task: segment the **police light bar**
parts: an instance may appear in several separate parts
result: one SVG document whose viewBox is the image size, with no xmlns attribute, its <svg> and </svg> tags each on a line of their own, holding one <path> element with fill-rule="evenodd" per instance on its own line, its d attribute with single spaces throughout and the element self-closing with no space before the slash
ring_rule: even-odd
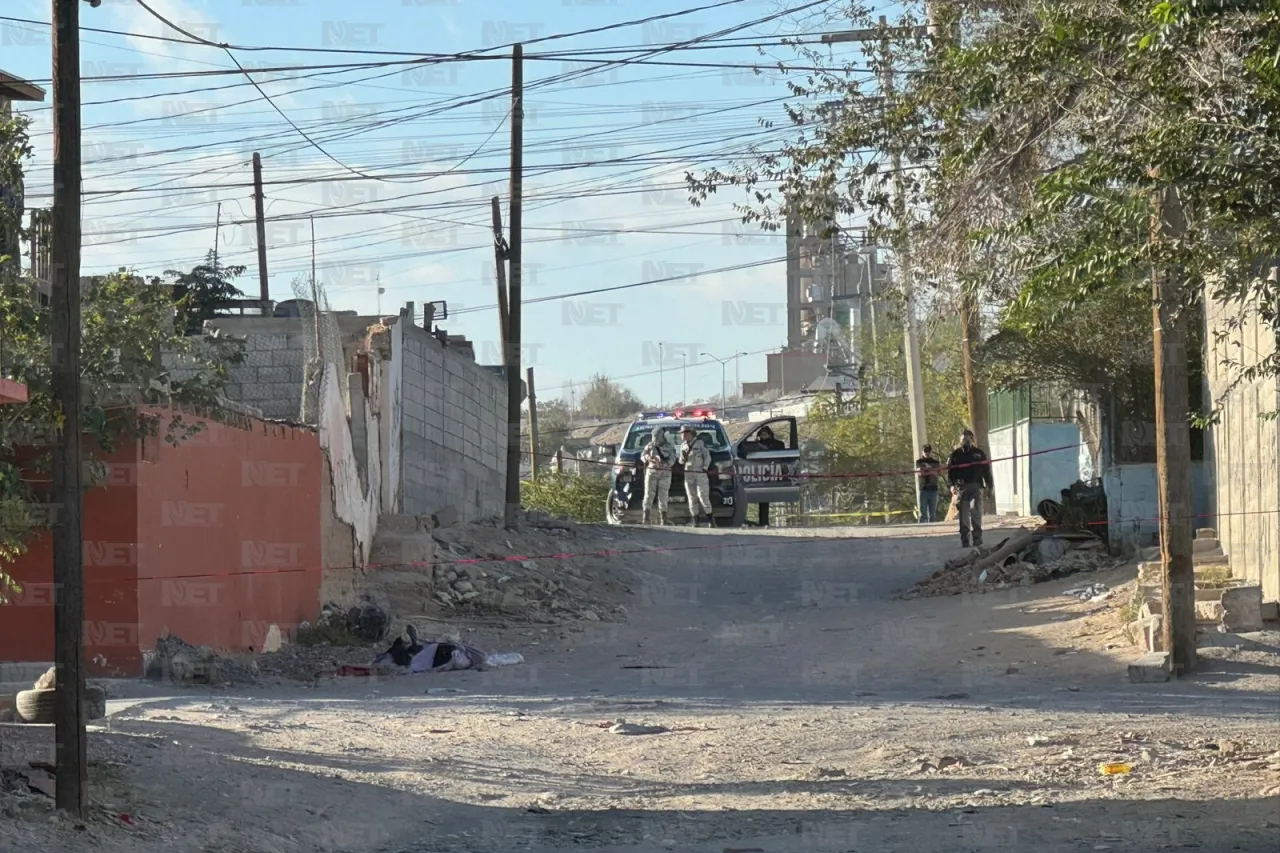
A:
<svg viewBox="0 0 1280 853">
<path fill-rule="evenodd" d="M 714 411 L 710 410 L 703 410 L 699 409 L 692 412 L 692 416 L 696 418 L 700 417 L 708 419 L 714 417 Z"/>
<path fill-rule="evenodd" d="M 639 412 L 637 420 L 658 419 L 669 417 L 668 413 L 664 412 Z M 677 412 L 677 417 L 680 415 Z"/>
</svg>

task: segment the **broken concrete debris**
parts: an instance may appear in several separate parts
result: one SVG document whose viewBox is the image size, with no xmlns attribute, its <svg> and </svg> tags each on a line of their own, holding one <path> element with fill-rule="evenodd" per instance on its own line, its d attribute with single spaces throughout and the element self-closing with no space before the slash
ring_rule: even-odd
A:
<svg viewBox="0 0 1280 853">
<path fill-rule="evenodd" d="M 222 662 L 213 650 L 207 646 L 195 647 L 176 636 L 168 635 L 157 640 L 156 649 L 146 666 L 145 675 L 149 680 L 167 680 L 179 683 L 198 683 L 215 685 L 223 682 Z"/>
<path fill-rule="evenodd" d="M 997 544 L 973 549 L 963 556 L 948 561 L 942 568 L 902 594 L 904 598 L 956 595 L 1019 586 L 1028 586 L 1077 574 L 1113 568 L 1122 562 L 1107 553 L 1103 542 L 1091 533 L 1052 533 L 1043 527 L 1035 530 L 1019 529 Z M 1087 588 L 1101 587 L 1090 598 L 1107 591 L 1101 584 Z"/>
</svg>

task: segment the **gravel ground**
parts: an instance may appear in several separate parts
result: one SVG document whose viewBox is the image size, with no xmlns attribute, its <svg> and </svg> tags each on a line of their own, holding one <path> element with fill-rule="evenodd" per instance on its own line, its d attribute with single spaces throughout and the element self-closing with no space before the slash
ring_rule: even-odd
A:
<svg viewBox="0 0 1280 853">
<path fill-rule="evenodd" d="M 135 682 L 113 684 L 112 714 L 91 737 L 94 812 L 81 827 L 51 814 L 46 796 L 17 793 L 0 796 L 11 850 L 233 853 L 430 853 L 577 850 L 782 851 L 1150 851 L 1176 849 L 1275 851 L 1280 840 L 1280 633 L 1215 638 L 1194 681 L 1132 686 L 1123 676 L 1131 657 L 1112 600 L 1086 603 L 1060 594 L 1077 578 L 981 594 L 903 601 L 897 595 L 959 552 L 947 525 L 805 531 L 641 531 L 633 539 L 663 550 L 615 559 L 609 570 L 630 578 L 599 609 L 625 608 L 625 621 L 544 625 L 493 623 L 467 636 L 493 651 L 520 651 L 528 663 L 487 672 L 259 685 L 251 689 L 170 691 Z M 47 755 L 51 733 L 39 726 L 4 730 L 8 755 Z M 1087 576 L 1116 588 L 1134 576 L 1129 567 Z M 1097 765 L 1116 760 L 1132 765 L 1128 774 L 1104 777 Z M 619 721 L 665 729 L 640 735 Z"/>
</svg>

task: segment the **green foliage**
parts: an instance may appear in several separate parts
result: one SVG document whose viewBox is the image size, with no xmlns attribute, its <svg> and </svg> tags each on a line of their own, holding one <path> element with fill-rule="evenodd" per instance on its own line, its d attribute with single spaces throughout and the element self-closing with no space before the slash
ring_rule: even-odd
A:
<svg viewBox="0 0 1280 853">
<path fill-rule="evenodd" d="M 554 517 L 566 518 L 583 523 L 602 523 L 606 521 L 605 511 L 610 485 L 606 478 L 582 476 L 552 472 L 541 472 L 537 480 L 526 480 L 521 483 L 521 502 L 526 509 L 544 512 Z"/>
<path fill-rule="evenodd" d="M 98 451 L 109 452 L 120 442 L 158 433 L 157 419 L 137 413 L 139 406 L 166 405 L 217 415 L 228 366 L 244 358 L 240 345 L 221 338 L 188 338 L 175 322 L 175 308 L 169 288 L 145 284 L 139 277 L 121 273 L 94 279 L 82 292 L 82 344 L 81 348 L 82 428 Z M 36 457 L 22 460 L 24 465 L 42 471 L 50 471 L 50 450 L 64 421 L 53 395 L 50 311 L 35 302 L 31 281 L 18 280 L 0 284 L 0 326 L 5 332 L 5 372 L 28 386 L 28 404 L 0 407 L 0 500 L 22 504 L 35 501 L 34 493 L 24 479 L 15 449 L 35 448 Z M 20 552 L 33 523 L 16 509 L 6 514 L 0 542 L 10 560 Z M 169 419 L 164 439 L 171 443 L 181 442 L 203 429 L 203 422 L 192 423 L 179 416 Z M 180 360 L 192 374 L 183 380 L 172 380 L 161 354 Z M 90 453 L 86 486 L 94 486 L 95 456 Z"/>
<path fill-rule="evenodd" d="M 919 450 L 913 444 L 901 335 L 882 338 L 870 363 L 880 365 L 866 372 L 857 399 L 838 406 L 831 397 L 824 397 L 812 410 L 804 428 L 805 437 L 819 446 L 820 470 L 827 474 L 853 475 L 843 479 L 816 479 L 808 487 L 812 496 L 827 506 L 826 512 L 909 511 L 916 507 L 916 487 L 913 475 L 872 476 L 885 473 L 911 471 Z M 936 453 L 944 459 L 967 422 L 958 320 L 949 320 L 923 332 L 921 346 L 927 432 Z M 869 334 L 862 351 L 873 352 Z"/>
<path fill-rule="evenodd" d="M 584 416 L 602 419 L 618 419 L 632 417 L 644 407 L 641 401 L 627 388 L 611 380 L 603 374 L 598 374 L 592 377 L 579 405 L 579 410 Z"/>
<path fill-rule="evenodd" d="M 538 439 L 536 463 L 541 470 L 552 465 L 554 454 L 567 440 L 572 419 L 572 413 L 567 404 L 557 398 L 546 402 L 538 401 Z M 522 438 L 522 446 L 527 457 L 528 438 L 526 433 Z M 526 412 L 525 419 L 526 431 L 528 426 L 528 416 Z"/>
<path fill-rule="evenodd" d="M 242 275 L 247 267 L 240 265 L 227 266 L 220 263 L 215 252 L 209 251 L 204 263 L 197 265 L 187 272 L 167 269 L 166 274 L 174 277 L 174 287 L 179 318 L 188 335 L 199 335 L 204 322 L 225 311 L 235 299 L 243 297 L 244 293 L 234 286 L 232 280 Z"/>
<path fill-rule="evenodd" d="M 798 99 L 786 108 L 795 133 L 779 152 L 759 152 L 728 170 L 688 177 L 695 206 L 726 185 L 745 189 L 742 217 L 777 228 L 788 201 L 811 219 L 866 213 L 873 237 L 909 251 L 915 271 L 948 288 L 975 290 L 983 302 L 1008 309 L 1006 326 L 1026 344 L 1054 339 L 1054 325 L 1073 322 L 1079 353 L 1114 351 L 1114 323 L 1081 324 L 1072 319 L 1087 303 L 1098 302 L 1094 317 L 1105 316 L 1106 306 L 1138 299 L 1154 269 L 1175 282 L 1179 308 L 1187 312 L 1206 294 L 1239 307 L 1238 326 L 1257 318 L 1272 329 L 1280 328 L 1280 284 L 1266 276 L 1280 250 L 1280 63 L 1280 3 L 1270 0 L 1215 2 L 1132 0 L 957 0 L 933 5 L 940 16 L 936 42 L 901 29 L 885 33 L 888 52 L 872 39 L 856 64 L 886 67 L 886 53 L 892 53 L 898 91 L 885 107 L 877 82 L 851 64 L 835 64 L 821 49 L 799 48 L 816 70 L 792 88 Z M 1236 382 L 1280 374 L 1280 351 L 1250 367 L 1227 347 Z M 1167 228 L 1153 240 L 1153 200 L 1158 194 L 1185 219 L 1185 229 Z M 905 0 L 898 25 L 924 24 L 924 0 Z M 1045 375 L 1031 375 L 1035 360 L 1022 347 L 1020 372 L 1028 378 L 1050 380 L 1062 367 L 1049 358 Z M 849 24 L 874 27 L 874 10 L 853 2 Z M 884 151 L 901 151 L 901 170 L 886 168 Z M 899 208 L 890 189 L 900 181 L 904 203 Z"/>
</svg>

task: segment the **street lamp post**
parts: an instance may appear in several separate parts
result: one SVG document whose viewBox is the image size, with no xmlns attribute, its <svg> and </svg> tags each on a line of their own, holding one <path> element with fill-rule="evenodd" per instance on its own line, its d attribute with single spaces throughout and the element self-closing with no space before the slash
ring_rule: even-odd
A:
<svg viewBox="0 0 1280 853">
<path fill-rule="evenodd" d="M 682 356 L 682 405 L 687 407 L 688 403 L 687 392 L 687 370 L 688 354 L 686 351 Z"/>
<path fill-rule="evenodd" d="M 660 388 L 660 397 L 658 402 L 659 408 L 665 407 L 664 374 L 665 359 L 664 348 L 664 342 L 658 342 L 659 348 L 659 366 Z"/>
<path fill-rule="evenodd" d="M 701 355 L 712 359 L 720 364 L 722 371 L 721 396 L 721 410 L 723 411 L 726 405 L 725 386 L 727 365 L 729 360 L 735 356 L 722 359 L 704 351 Z"/>
</svg>

